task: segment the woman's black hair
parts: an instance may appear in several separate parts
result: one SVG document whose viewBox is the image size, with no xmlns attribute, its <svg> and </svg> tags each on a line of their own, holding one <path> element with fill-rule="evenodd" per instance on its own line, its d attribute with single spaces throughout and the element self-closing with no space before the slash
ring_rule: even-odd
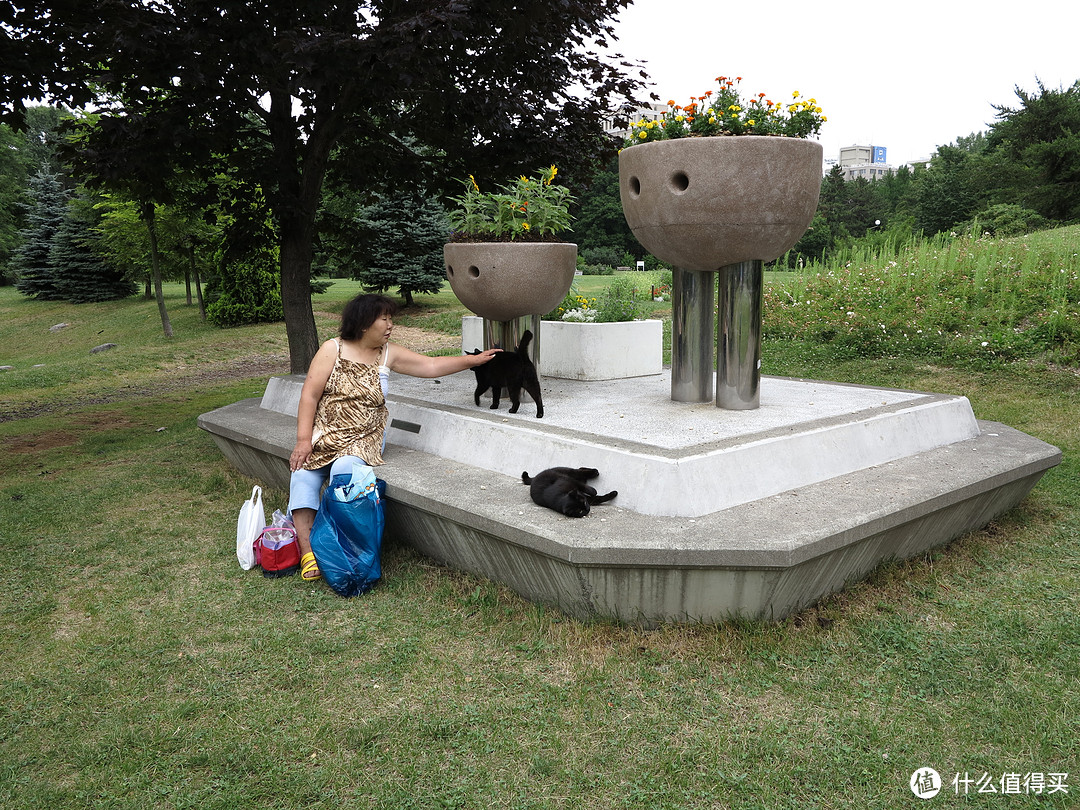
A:
<svg viewBox="0 0 1080 810">
<path fill-rule="evenodd" d="M 360 294 L 348 302 L 343 310 L 340 331 L 340 338 L 347 340 L 357 340 L 374 322 L 378 318 L 384 315 L 388 315 L 392 317 L 397 313 L 398 307 L 394 301 L 384 296 L 375 294 Z"/>
</svg>

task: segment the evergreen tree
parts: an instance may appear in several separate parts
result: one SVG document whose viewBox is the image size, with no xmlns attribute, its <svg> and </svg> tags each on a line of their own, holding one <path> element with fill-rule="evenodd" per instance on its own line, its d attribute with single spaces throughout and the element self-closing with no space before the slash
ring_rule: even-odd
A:
<svg viewBox="0 0 1080 810">
<path fill-rule="evenodd" d="M 8 276 L 9 263 L 19 243 L 19 235 L 24 223 L 25 199 L 25 191 L 27 183 L 27 172 L 24 155 L 20 151 L 20 146 L 24 141 L 23 137 L 4 124 L 0 124 L 0 283 L 10 283 Z"/>
<path fill-rule="evenodd" d="M 41 168 L 30 178 L 28 190 L 28 209 L 27 226 L 20 234 L 22 243 L 13 257 L 13 263 L 16 273 L 16 288 L 25 295 L 42 300 L 61 300 L 66 296 L 59 290 L 57 275 L 50 256 L 52 240 L 65 218 L 68 196 L 58 175 L 46 168 Z"/>
<path fill-rule="evenodd" d="M 374 203 L 361 209 L 356 217 L 357 239 L 351 252 L 354 277 L 361 281 L 367 290 L 382 292 L 396 286 L 407 307 L 413 304 L 413 293 L 434 293 L 440 290 L 445 279 L 443 248 L 450 231 L 446 212 L 436 200 L 419 194 L 393 194 L 379 197 Z"/>
<path fill-rule="evenodd" d="M 577 201 L 572 211 L 575 221 L 572 229 L 574 240 L 584 248 L 607 248 L 615 251 L 621 256 L 628 253 L 640 259 L 647 253 L 634 236 L 626 221 L 621 204 L 617 160 L 594 175 L 588 188 L 578 195 Z"/>
<path fill-rule="evenodd" d="M 69 204 L 64 218 L 52 239 L 49 257 L 54 273 L 54 280 L 58 296 L 66 299 L 72 303 L 82 303 L 112 300 L 128 297 L 135 292 L 135 285 L 120 272 L 107 264 L 96 250 L 93 228 L 100 218 L 90 202 L 82 198 L 75 198 Z"/>
<path fill-rule="evenodd" d="M 915 193 L 915 226 L 927 235 L 947 231 L 971 218 L 978 208 L 979 200 L 973 188 L 972 154 L 954 146 L 940 146 L 933 158 L 930 169 L 919 176 Z"/>
<path fill-rule="evenodd" d="M 1023 172 L 1016 176 L 1017 186 L 1008 199 L 998 198 L 998 202 L 1020 204 L 1035 210 L 1047 218 L 1064 222 L 1080 218 L 1080 80 L 1067 89 L 1048 90 L 1039 81 L 1037 94 L 1029 94 L 1017 87 L 1016 94 L 1022 103 L 1017 109 L 996 105 L 999 121 L 992 127 L 987 144 L 987 150 L 995 160 L 1005 159 L 1017 165 Z"/>
<path fill-rule="evenodd" d="M 276 249 L 263 246 L 253 248 L 242 256 L 224 250 L 219 271 L 208 283 L 206 289 L 206 316 L 209 321 L 223 328 L 266 322 L 276 322 L 284 319 L 279 278 L 276 269 L 278 258 Z"/>
</svg>

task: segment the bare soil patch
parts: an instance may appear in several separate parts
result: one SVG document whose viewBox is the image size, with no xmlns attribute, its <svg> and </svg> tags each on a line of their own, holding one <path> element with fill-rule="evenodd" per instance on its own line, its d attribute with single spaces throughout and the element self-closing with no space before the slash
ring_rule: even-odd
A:
<svg viewBox="0 0 1080 810">
<path fill-rule="evenodd" d="M 14 407 L 0 413 L 0 422 L 12 421 L 70 409 L 130 400 L 226 382 L 289 374 L 289 357 L 284 351 L 222 360 L 211 364 L 175 367 L 151 381 L 103 392 L 99 395 L 76 397 L 63 400 L 35 403 Z M 411 327 L 395 326 L 393 333 L 393 342 L 420 353 L 461 346 L 458 336 Z M 48 448 L 39 444 L 24 450 L 11 450 L 11 452 L 29 452 Z M 26 442 L 35 440 L 26 436 Z M 57 441 L 64 442 L 63 438 L 58 436 Z M 66 443 L 73 444 L 76 438 Z"/>
</svg>

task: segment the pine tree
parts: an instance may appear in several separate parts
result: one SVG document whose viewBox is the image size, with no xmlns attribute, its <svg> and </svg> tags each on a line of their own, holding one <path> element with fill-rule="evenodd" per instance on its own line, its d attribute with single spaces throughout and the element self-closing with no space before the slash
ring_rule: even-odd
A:
<svg viewBox="0 0 1080 810">
<path fill-rule="evenodd" d="M 356 224 L 361 237 L 355 247 L 355 255 L 360 268 L 355 274 L 368 290 L 382 292 L 396 286 L 406 305 L 411 305 L 413 292 L 434 293 L 440 290 L 445 279 L 443 248 L 449 233 L 447 215 L 441 205 L 432 198 L 402 194 L 382 196 L 373 204 L 362 209 L 357 217 Z"/>
<path fill-rule="evenodd" d="M 54 273 L 54 280 L 58 294 L 72 303 L 82 303 L 113 300 L 128 297 L 135 292 L 135 285 L 120 272 L 108 265 L 94 249 L 93 227 L 100 218 L 88 200 L 77 198 L 68 205 L 65 217 L 53 237 L 49 257 Z"/>
<path fill-rule="evenodd" d="M 16 272 L 16 288 L 25 295 L 42 300 L 61 300 L 65 297 L 58 289 L 56 273 L 50 258 L 52 240 L 65 217 L 68 195 L 59 176 L 46 168 L 41 168 L 29 179 L 27 227 L 20 232 L 22 243 L 12 258 L 12 265 Z"/>
</svg>

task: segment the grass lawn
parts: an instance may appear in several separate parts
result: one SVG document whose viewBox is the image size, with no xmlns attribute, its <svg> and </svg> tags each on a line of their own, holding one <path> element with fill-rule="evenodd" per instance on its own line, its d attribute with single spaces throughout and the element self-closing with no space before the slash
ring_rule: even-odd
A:
<svg viewBox="0 0 1080 810">
<path fill-rule="evenodd" d="M 0 686 L 0 807 L 16 809 L 335 808 L 908 808 L 920 804 L 907 785 L 915 770 L 933 766 L 946 783 L 929 807 L 1072 808 L 1080 795 L 1080 381 L 1076 368 L 1017 363 L 962 371 L 917 357 L 841 358 L 820 343 L 767 340 L 763 372 L 967 395 L 978 417 L 1001 421 L 1063 448 L 1064 459 L 1021 506 L 986 528 L 922 558 L 881 567 L 868 579 L 783 622 L 669 626 L 652 631 L 569 619 L 486 580 L 447 570 L 386 538 L 383 583 L 364 598 L 346 600 L 297 578 L 270 581 L 238 567 L 234 551 L 235 516 L 254 483 L 234 472 L 195 422 L 200 413 L 261 392 L 268 375 L 288 370 L 282 324 L 222 330 L 202 324 L 171 285 L 169 307 L 177 337 L 164 340 L 153 301 L 73 306 L 33 302 L 0 287 L 0 364 L 14 367 L 0 374 L 0 544 L 4 552 Z M 450 329 L 459 315 L 448 292 L 397 319 L 415 328 Z M 340 282 L 315 300 L 320 334 L 329 336 L 354 283 Z M 267 492 L 268 508 L 284 507 L 285 492 Z M 606 277 L 579 277 L 582 291 Z M 117 348 L 91 355 L 89 349 L 109 341 Z"/>
</svg>

